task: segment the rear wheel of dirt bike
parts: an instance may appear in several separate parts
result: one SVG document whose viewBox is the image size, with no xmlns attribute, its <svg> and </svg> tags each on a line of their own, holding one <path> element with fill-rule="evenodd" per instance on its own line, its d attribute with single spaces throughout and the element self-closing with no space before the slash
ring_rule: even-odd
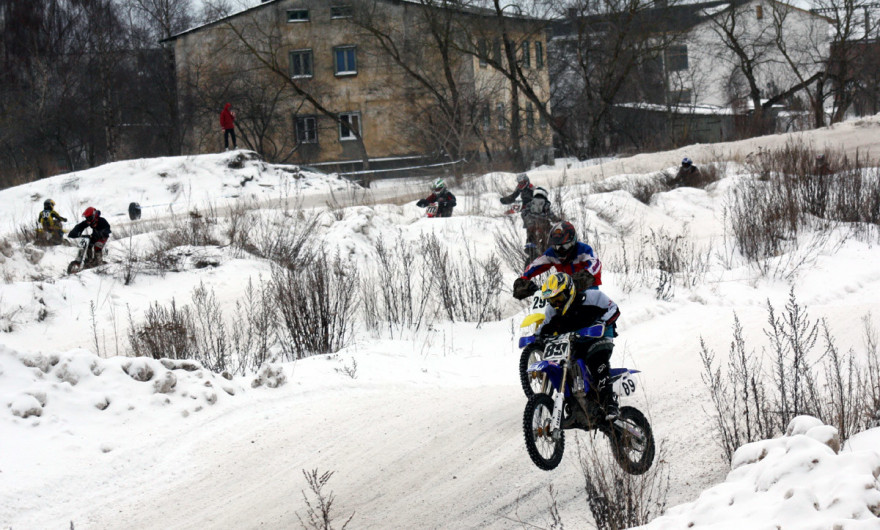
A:
<svg viewBox="0 0 880 530">
<path fill-rule="evenodd" d="M 640 411 L 632 407 L 621 407 L 618 419 L 608 429 L 605 433 L 609 436 L 615 459 L 623 470 L 632 475 L 640 475 L 646 472 L 651 468 L 655 454 L 655 444 L 651 427 L 648 421 Z"/>
<path fill-rule="evenodd" d="M 76 274 L 82 270 L 82 263 L 78 260 L 70 262 L 67 269 L 67 273 L 70 275 Z"/>
<path fill-rule="evenodd" d="M 528 454 L 537 467 L 543 470 L 551 470 L 556 468 L 561 461 L 564 450 L 564 432 L 560 430 L 558 439 L 554 439 L 551 426 L 554 403 L 552 398 L 545 394 L 539 393 L 530 397 L 525 408 L 523 424 L 525 442 Z"/>
<path fill-rule="evenodd" d="M 527 398 L 542 391 L 543 379 L 542 374 L 530 374 L 527 370 L 532 363 L 542 360 L 544 352 L 539 349 L 526 347 L 522 349 L 519 365 L 519 371 L 522 388 Z"/>
</svg>

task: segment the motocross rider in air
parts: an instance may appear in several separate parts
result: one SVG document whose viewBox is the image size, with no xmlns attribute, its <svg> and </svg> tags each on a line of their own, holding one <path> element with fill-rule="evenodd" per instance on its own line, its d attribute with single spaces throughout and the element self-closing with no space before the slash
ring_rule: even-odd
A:
<svg viewBox="0 0 880 530">
<path fill-rule="evenodd" d="M 591 396 L 594 404 L 598 404 L 606 420 L 616 419 L 618 415 L 618 402 L 611 385 L 609 360 L 613 350 L 613 339 L 616 335 L 616 322 L 620 314 L 618 306 L 603 291 L 589 289 L 578 292 L 572 278 L 564 272 L 558 272 L 548 277 L 541 288 L 541 297 L 549 302 L 545 309 L 545 319 L 536 331 L 536 341 L 529 346 L 543 350 L 546 339 L 555 335 L 574 331 L 597 324 L 603 324 L 606 332 L 601 339 L 587 338 L 576 340 L 572 343 L 572 358 L 582 358 L 592 377 Z M 584 390 L 574 391 L 574 396 L 585 410 L 590 410 Z"/>
</svg>

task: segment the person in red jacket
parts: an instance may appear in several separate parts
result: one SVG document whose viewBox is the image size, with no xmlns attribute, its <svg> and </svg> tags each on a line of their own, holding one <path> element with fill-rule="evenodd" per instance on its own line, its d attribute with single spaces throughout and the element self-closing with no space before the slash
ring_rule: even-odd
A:
<svg viewBox="0 0 880 530">
<path fill-rule="evenodd" d="M 231 111 L 231 103 L 226 103 L 223 110 L 220 115 L 220 125 L 224 132 L 224 144 L 225 150 L 229 151 L 229 139 L 231 135 L 233 149 L 237 148 L 235 132 L 235 113 Z"/>
</svg>

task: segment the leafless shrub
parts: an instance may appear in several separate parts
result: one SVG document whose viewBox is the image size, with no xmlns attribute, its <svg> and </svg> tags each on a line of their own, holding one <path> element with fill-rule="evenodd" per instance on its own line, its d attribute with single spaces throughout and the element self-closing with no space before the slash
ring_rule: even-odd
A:
<svg viewBox="0 0 880 530">
<path fill-rule="evenodd" d="M 770 340 L 769 349 L 763 353 L 770 363 L 765 371 L 760 357 L 747 349 L 742 327 L 735 315 L 734 332 L 726 374 L 715 364 L 715 356 L 701 338 L 701 356 L 704 371 L 702 378 L 711 395 L 717 440 L 729 461 L 736 449 L 745 443 L 768 438 L 784 432 L 791 419 L 802 414 L 812 415 L 837 428 L 841 438 L 845 439 L 872 424 L 876 410 L 878 391 L 871 383 L 880 371 L 872 349 L 871 328 L 866 324 L 867 363 L 858 363 L 854 351 L 841 354 L 825 322 L 811 320 L 803 307 L 799 305 L 792 290 L 783 314 L 779 317 L 768 300 L 768 327 L 763 331 Z M 824 341 L 824 347 L 818 348 L 820 333 Z"/>
<path fill-rule="evenodd" d="M 602 452 L 592 443 L 584 444 L 578 439 L 578 456 L 584 479 L 587 504 L 594 518 L 596 527 L 600 530 L 620 530 L 646 524 L 664 512 L 666 506 L 669 488 L 669 472 L 661 457 L 647 473 L 640 475 L 632 475 L 625 472 L 608 452 Z"/>
<path fill-rule="evenodd" d="M 29 243 L 37 243 L 37 237 L 36 226 L 25 223 L 19 225 L 15 232 L 16 239 L 21 246 L 25 246 Z"/>
<path fill-rule="evenodd" d="M 326 472 L 319 475 L 317 468 L 310 471 L 302 470 L 308 484 L 311 495 L 315 498 L 311 499 L 304 489 L 302 494 L 306 507 L 306 513 L 304 517 L 297 513 L 297 517 L 305 530 L 332 530 L 335 517 L 333 513 L 333 505 L 335 501 L 335 497 L 332 492 L 326 493 L 323 490 L 335 472 Z M 339 528 L 344 530 L 354 517 L 353 512 Z"/>
<path fill-rule="evenodd" d="M 808 230 L 826 232 L 837 223 L 849 223 L 854 233 L 862 233 L 867 225 L 876 229 L 880 219 L 880 179 L 877 168 L 868 168 L 866 160 L 857 155 L 851 158 L 844 154 L 829 152 L 820 153 L 802 143 L 793 142 L 776 151 L 761 151 L 747 158 L 746 167 L 757 179 L 744 182 L 733 191 L 728 203 L 725 216 L 729 231 L 734 234 L 735 243 L 741 254 L 750 262 L 760 262 L 792 251 L 803 245 L 797 237 Z M 815 255 L 815 241 L 809 242 Z M 816 157 L 820 154 L 824 156 L 824 162 Z M 766 264 L 759 268 L 766 273 Z"/>
<path fill-rule="evenodd" d="M 173 298 L 170 307 L 166 308 L 155 302 L 151 304 L 144 314 L 144 322 L 140 324 L 135 323 L 129 310 L 129 319 L 130 325 L 128 334 L 129 342 L 134 356 L 146 356 L 156 359 L 164 358 L 175 359 L 191 359 L 196 357 L 195 336 L 196 331 L 190 308 L 186 306 L 179 308 Z"/>
<path fill-rule="evenodd" d="M 451 259 L 448 251 L 436 235 L 430 234 L 425 238 L 420 249 L 426 264 L 433 271 L 436 278 L 434 292 L 440 303 L 440 310 L 445 312 L 448 320 L 475 322 L 479 325 L 486 320 L 495 320 L 500 318 L 499 296 L 501 289 L 500 260 L 493 254 L 483 261 L 475 255 L 475 248 L 469 243 L 465 243 L 464 252 Z"/>
<path fill-rule="evenodd" d="M 436 277 L 431 268 L 423 266 L 414 266 L 418 255 L 416 244 L 409 243 L 398 237 L 393 247 L 388 247 L 384 239 L 379 238 L 373 243 L 376 254 L 376 264 L 371 273 L 361 278 L 361 298 L 363 302 L 363 313 L 368 329 L 379 329 L 386 328 L 392 338 L 403 329 L 418 331 L 429 319 L 429 304 Z"/>
<path fill-rule="evenodd" d="M 343 219 L 345 208 L 353 206 L 370 206 L 376 203 L 367 189 L 355 185 L 351 185 L 341 190 L 330 190 L 330 199 L 325 202 L 327 206 L 334 218 L 338 221 Z"/>
<path fill-rule="evenodd" d="M 123 252 L 124 254 L 118 271 L 125 286 L 132 284 L 138 275 L 142 266 L 141 259 L 133 244 L 132 238 L 129 237 Z"/>
<path fill-rule="evenodd" d="M 872 323 L 870 313 L 863 318 L 864 336 L 866 352 L 866 369 L 859 372 L 859 384 L 865 391 L 867 395 L 865 414 L 871 427 L 880 427 L 880 355 L 878 355 L 878 345 L 880 341 L 878 334 Z"/>
<path fill-rule="evenodd" d="M 340 373 L 346 375 L 352 379 L 357 379 L 357 364 L 356 359 L 352 358 L 352 362 L 351 366 L 343 364 L 341 367 L 334 368 L 334 372 Z"/>
<path fill-rule="evenodd" d="M 250 278 L 243 299 L 236 301 L 235 315 L 230 325 L 230 337 L 232 350 L 235 354 L 236 362 L 230 368 L 242 375 L 249 373 L 256 373 L 264 363 L 271 360 L 271 352 L 276 340 L 277 313 L 272 301 L 271 293 L 267 286 L 261 283 L 256 286 Z"/>
<path fill-rule="evenodd" d="M 704 339 L 700 339 L 701 349 L 700 354 L 704 369 L 702 380 L 709 390 L 712 403 L 716 413 L 714 418 L 717 440 L 728 461 L 732 458 L 733 452 L 744 443 L 771 437 L 775 431 L 775 419 L 767 411 L 768 398 L 760 359 L 746 349 L 745 341 L 738 316 L 734 313 L 733 339 L 731 343 L 726 374 L 722 374 L 720 367 L 716 367 L 715 355 L 706 345 Z"/>
<path fill-rule="evenodd" d="M 525 233 L 521 226 L 519 218 L 515 216 L 507 216 L 501 225 L 494 233 L 497 253 L 503 263 L 512 271 L 517 274 L 521 274 L 528 264 L 528 256 L 525 249 Z"/>
<path fill-rule="evenodd" d="M 281 346 L 284 354 L 289 360 L 298 359 L 312 355 L 337 351 L 346 345 L 352 330 L 354 313 L 359 303 L 351 286 L 358 284 L 358 272 L 347 265 L 340 257 L 331 258 L 320 250 L 312 260 L 294 268 L 274 267 L 271 280 L 271 290 L 273 301 L 279 312 L 279 317 L 282 325 L 279 330 Z"/>
<path fill-rule="evenodd" d="M 229 208 L 226 218 L 226 233 L 230 246 L 237 251 L 238 255 L 242 252 L 252 247 L 251 239 L 251 233 L 254 223 L 253 215 L 257 215 L 258 206 L 255 200 L 242 199 L 238 201 Z"/>
<path fill-rule="evenodd" d="M 161 236 L 167 249 L 183 246 L 209 246 L 218 245 L 220 241 L 212 234 L 212 227 L 217 225 L 217 217 L 208 215 L 204 215 L 197 209 L 193 209 L 184 217 L 173 217 L 172 222 L 172 227 Z"/>
<path fill-rule="evenodd" d="M 242 248 L 255 255 L 272 261 L 284 267 L 294 268 L 301 266 L 303 262 L 309 261 L 311 253 L 310 244 L 318 218 L 317 214 L 306 214 L 300 210 L 283 211 L 273 215 L 261 216 L 255 219 L 248 239 L 242 242 Z"/>
<path fill-rule="evenodd" d="M 197 331 L 194 335 L 197 358 L 206 368 L 218 373 L 225 371 L 230 367 L 231 353 L 231 341 L 227 334 L 222 310 L 217 301 L 214 291 L 205 287 L 203 282 L 192 291 L 193 309 L 191 313 L 193 322 Z"/>
<path fill-rule="evenodd" d="M 669 176 L 661 172 L 656 179 L 648 180 L 641 179 L 632 182 L 627 190 L 632 194 L 635 199 L 647 205 L 650 204 L 651 200 L 656 193 L 664 192 L 670 189 L 666 183 Z"/>
<path fill-rule="evenodd" d="M 702 283 L 709 269 L 711 248 L 701 249 L 690 239 L 687 229 L 678 235 L 672 235 L 661 229 L 652 231 L 642 237 L 634 247 L 622 238 L 618 245 L 611 245 L 613 252 L 602 261 L 607 264 L 613 264 L 618 278 L 618 283 L 624 292 L 631 292 L 638 288 L 651 288 L 658 299 L 669 300 L 673 298 L 675 287 L 692 288 Z"/>
</svg>

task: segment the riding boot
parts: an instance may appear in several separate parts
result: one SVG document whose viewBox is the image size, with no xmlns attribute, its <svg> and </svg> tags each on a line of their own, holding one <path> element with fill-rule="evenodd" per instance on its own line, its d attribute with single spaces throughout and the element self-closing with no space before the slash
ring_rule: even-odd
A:
<svg viewBox="0 0 880 530">
<path fill-rule="evenodd" d="M 604 411 L 606 420 L 611 421 L 617 419 L 619 412 L 618 400 L 616 395 L 614 393 L 609 376 L 602 379 L 597 386 L 599 399 L 597 400 Z"/>
</svg>

